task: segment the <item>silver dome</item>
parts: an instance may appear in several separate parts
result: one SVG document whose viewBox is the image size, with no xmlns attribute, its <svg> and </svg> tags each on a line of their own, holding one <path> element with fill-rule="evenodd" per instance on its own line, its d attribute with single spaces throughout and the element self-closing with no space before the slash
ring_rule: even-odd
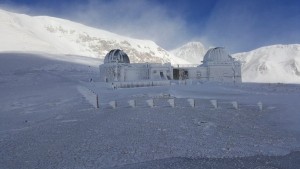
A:
<svg viewBox="0 0 300 169">
<path fill-rule="evenodd" d="M 104 63 L 130 63 L 130 61 L 128 55 L 126 53 L 119 49 L 114 49 L 112 50 L 105 56 Z"/>
<path fill-rule="evenodd" d="M 209 49 L 205 55 L 203 59 L 203 62 L 204 64 L 208 62 L 225 63 L 229 62 L 233 62 L 234 60 L 230 55 L 225 49 L 226 48 L 221 47 L 217 47 L 215 48 Z"/>
</svg>

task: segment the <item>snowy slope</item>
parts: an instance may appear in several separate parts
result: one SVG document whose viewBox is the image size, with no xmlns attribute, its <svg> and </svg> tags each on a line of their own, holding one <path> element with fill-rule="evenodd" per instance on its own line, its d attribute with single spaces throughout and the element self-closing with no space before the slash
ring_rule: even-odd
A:
<svg viewBox="0 0 300 169">
<path fill-rule="evenodd" d="M 258 49 L 248 52 L 234 54 L 233 57 L 243 62 L 242 70 L 243 82 L 255 82 L 278 83 L 300 83 L 300 44 L 292 44 L 290 45 L 276 45 L 258 48 Z"/>
<path fill-rule="evenodd" d="M 170 54 L 171 58 L 170 56 L 170 62 L 173 63 L 171 64 L 175 66 L 178 65 L 190 65 L 193 63 L 189 61 L 180 57 L 181 56 L 177 56 L 171 53 Z"/>
<path fill-rule="evenodd" d="M 77 23 L 62 19 L 45 16 L 34 16 L 34 17 L 22 14 L 11 13 L 0 9 L 0 52 L 41 52 L 53 54 L 66 54 L 86 56 L 103 59 L 106 53 L 112 49 L 118 48 L 122 49 L 130 56 L 131 62 L 152 62 L 163 63 L 171 61 L 175 64 L 183 62 L 175 57 L 173 58 L 167 51 L 160 47 L 152 41 L 135 39 L 122 36 L 106 31 L 90 27 Z"/>
<path fill-rule="evenodd" d="M 300 140 L 299 85 L 263 84 L 217 84 L 211 83 L 147 87 L 121 89 L 113 90 L 100 83 L 89 82 L 89 77 L 98 77 L 98 68 L 79 63 L 93 63 L 98 59 L 85 57 L 70 56 L 70 60 L 77 60 L 76 63 L 54 60 L 52 55 L 36 55 L 20 53 L 0 53 L 0 169 L 53 168 L 87 168 L 94 169 L 122 166 L 129 169 L 128 164 L 134 164 L 180 157 L 194 160 L 202 157 L 206 157 L 206 163 L 216 158 L 252 156 L 257 155 L 284 155 L 292 151 L 299 151 Z M 100 109 L 94 109 L 77 90 L 79 86 L 89 87 L 99 94 Z M 149 99 L 154 99 L 155 107 L 151 109 L 145 102 Z M 117 101 L 117 108 L 113 110 L 108 103 L 113 100 Z M 134 99 L 137 103 L 135 109 L 129 106 L 128 101 Z M 212 108 L 211 99 L 217 99 L 218 109 Z M 232 101 L 238 101 L 239 110 L 232 109 Z M 187 99 L 195 98 L 195 107 L 191 107 Z M 168 104 L 169 99 L 175 99 L 176 107 L 172 107 Z M 264 108 L 260 111 L 257 104 L 260 100 Z M 145 168 L 158 168 L 154 166 Z"/>
<path fill-rule="evenodd" d="M 171 51 L 171 53 L 178 57 L 179 58 L 181 58 L 193 64 L 200 64 L 203 59 L 203 57 L 205 54 L 207 50 L 201 42 L 190 42 L 182 46 Z"/>
</svg>

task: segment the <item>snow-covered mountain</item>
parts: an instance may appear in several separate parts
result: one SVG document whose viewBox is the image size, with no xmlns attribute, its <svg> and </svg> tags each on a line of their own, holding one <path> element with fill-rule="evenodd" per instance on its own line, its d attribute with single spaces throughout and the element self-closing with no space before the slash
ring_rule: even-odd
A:
<svg viewBox="0 0 300 169">
<path fill-rule="evenodd" d="M 118 35 L 107 31 L 90 27 L 67 20 L 45 16 L 30 16 L 22 14 L 17 14 L 0 9 L 0 52 L 41 52 L 53 54 L 65 54 L 85 56 L 103 59 L 107 52 L 113 49 L 118 48 L 122 49 L 130 56 L 131 62 L 149 62 L 164 63 L 170 61 L 175 64 L 186 62 L 179 58 L 174 57 L 167 51 L 160 47 L 152 41 L 146 40 L 140 40 Z"/>
<path fill-rule="evenodd" d="M 119 48 L 124 50 L 129 56 L 132 62 L 136 63 L 141 62 L 153 62 L 160 63 L 171 62 L 173 64 L 200 64 L 207 49 L 199 42 L 191 42 L 176 49 L 169 52 L 160 47 L 152 41 L 135 39 L 119 35 L 103 30 L 90 27 L 77 23 L 62 19 L 45 16 L 31 16 L 9 12 L 0 9 L 0 52 L 38 52 L 54 54 L 75 55 L 84 56 L 103 59 L 107 52 L 112 49 Z M 242 73 L 244 82 L 262 82 L 285 83 L 300 83 L 300 44 L 292 45 L 276 45 L 264 47 L 248 52 L 233 54 L 234 57 L 243 62 Z"/>
<path fill-rule="evenodd" d="M 193 64 L 200 64 L 203 59 L 204 56 L 207 50 L 201 42 L 190 42 L 182 46 L 171 51 L 171 53 L 175 55 L 177 57 L 185 60 Z"/>
<path fill-rule="evenodd" d="M 290 45 L 277 45 L 262 47 L 252 51 L 248 52 L 234 54 L 233 57 L 241 61 L 243 65 L 242 70 L 243 82 L 250 82 L 283 83 L 300 83 L 300 44 L 292 44 Z"/>
<path fill-rule="evenodd" d="M 288 45 L 275 45 L 263 47 L 257 49 L 249 52 L 238 53 L 236 54 L 232 54 L 233 57 L 242 62 L 242 76 L 243 82 L 252 82 L 275 83 L 300 83 L 300 44 L 292 44 Z M 206 51 L 205 47 L 199 42 L 190 42 L 176 49 L 171 51 L 174 55 L 178 57 L 186 60 L 194 64 L 198 64 L 202 61 Z"/>
</svg>

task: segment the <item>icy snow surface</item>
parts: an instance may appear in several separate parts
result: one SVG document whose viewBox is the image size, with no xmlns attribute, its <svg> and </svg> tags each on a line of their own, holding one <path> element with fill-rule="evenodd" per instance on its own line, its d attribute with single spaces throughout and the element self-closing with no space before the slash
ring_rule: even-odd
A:
<svg viewBox="0 0 300 169">
<path fill-rule="evenodd" d="M 284 155 L 294 151 L 299 151 L 300 145 L 299 109 L 300 85 L 270 84 L 252 84 L 232 85 L 189 82 L 185 85 L 174 85 L 169 86 L 148 88 L 112 89 L 98 82 L 98 64 L 100 60 L 78 56 L 14 53 L 1 53 L 0 59 L 0 168 L 104 168 L 148 161 L 178 157 L 196 158 L 201 157 L 229 157 L 258 155 Z M 99 94 L 100 109 L 96 109 L 86 101 L 78 91 L 77 86 L 87 87 Z M 109 101 L 117 101 L 117 109 L 112 109 L 109 105 Z M 154 107 L 150 108 L 145 102 L 150 99 L 154 99 Z M 167 100 L 171 98 L 175 99 L 175 108 L 171 107 Z M 191 107 L 186 99 L 195 99 L 195 108 Z M 214 109 L 209 100 L 217 100 L 218 108 Z M 231 101 L 238 101 L 239 109 L 235 110 L 232 105 Z M 132 108 L 128 103 L 129 100 L 136 100 L 136 107 Z M 261 112 L 257 105 L 258 101 L 264 105 Z M 91 77 L 96 82 L 88 82 Z"/>
</svg>

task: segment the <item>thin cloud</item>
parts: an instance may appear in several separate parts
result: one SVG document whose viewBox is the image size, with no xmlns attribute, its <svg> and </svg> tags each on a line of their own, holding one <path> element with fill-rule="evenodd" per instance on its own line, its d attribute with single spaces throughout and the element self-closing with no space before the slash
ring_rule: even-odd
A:
<svg viewBox="0 0 300 169">
<path fill-rule="evenodd" d="M 209 42 L 218 46 L 226 46 L 233 52 L 247 51 L 261 46 L 282 43 L 300 43 L 300 36 L 299 32 L 300 28 L 300 23 L 296 21 L 300 19 L 299 7 L 292 4 L 282 4 L 278 1 L 274 2 L 269 0 L 259 1 L 243 1 L 243 2 L 231 0 L 232 1 L 223 0 L 218 2 L 213 10 L 208 22 L 207 22 L 204 33 L 206 38 Z"/>
<path fill-rule="evenodd" d="M 16 5 L 16 4 L 9 1 L 3 1 L 5 2 L 0 2 L 0 9 L 6 10 L 11 12 L 22 13 L 30 13 L 31 9 L 30 11 L 30 8 L 24 5 Z"/>
<path fill-rule="evenodd" d="M 142 39 L 152 40 L 162 47 L 169 49 L 179 45 L 185 40 L 186 41 L 189 37 L 187 26 L 187 24 L 181 16 L 175 12 L 156 2 L 145 0 L 99 0 L 88 0 L 84 1 L 77 0 L 67 3 L 62 2 L 56 7 L 51 6 L 51 4 L 40 3 L 28 6 L 16 4 L 9 1 L 6 1 L 0 5 L 0 7 L 11 11 L 29 14 L 32 15 L 47 15 L 59 17 L 71 20 L 102 29 L 126 36 Z"/>
<path fill-rule="evenodd" d="M 156 3 L 151 3 L 151 1 L 141 0 L 130 0 L 126 1 L 122 0 L 104 1 L 98 1 L 92 0 L 85 4 L 78 4 L 70 8 L 68 17 L 86 24 L 105 29 L 112 32 L 136 38 L 149 39 L 154 41 L 165 48 L 171 48 L 179 43 L 186 38 L 186 34 L 187 30 L 186 23 L 179 15 L 175 16 L 174 13 L 169 13 L 169 10 Z"/>
</svg>

